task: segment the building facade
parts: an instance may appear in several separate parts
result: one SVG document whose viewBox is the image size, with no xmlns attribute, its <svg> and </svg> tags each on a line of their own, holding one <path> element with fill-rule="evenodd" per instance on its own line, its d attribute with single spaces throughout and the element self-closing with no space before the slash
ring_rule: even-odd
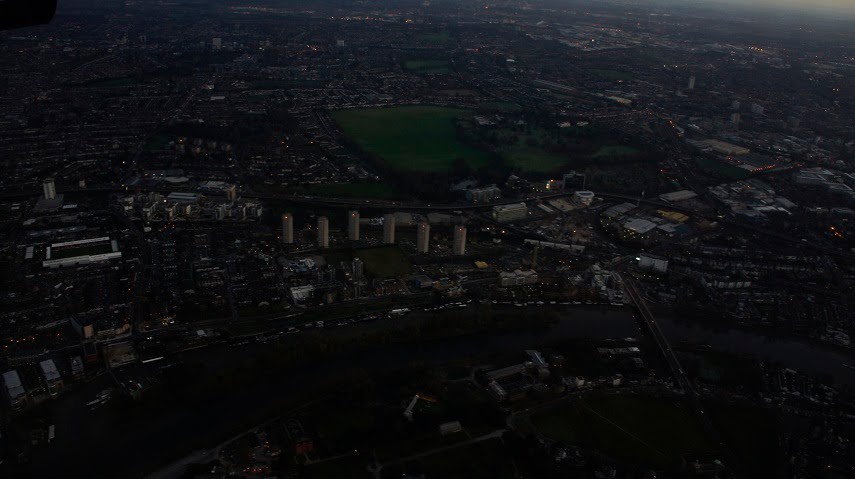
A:
<svg viewBox="0 0 855 479">
<path fill-rule="evenodd" d="M 392 212 L 388 214 L 384 215 L 383 232 L 383 244 L 395 244 L 395 216 Z"/>
<path fill-rule="evenodd" d="M 350 241 L 359 241 L 360 237 L 360 216 L 358 211 L 353 210 L 348 213 L 348 237 Z"/>
<path fill-rule="evenodd" d="M 16 370 L 11 370 L 6 372 L 2 375 L 7 397 L 13 410 L 20 410 L 27 406 L 28 400 L 28 396 L 18 373 Z"/>
<path fill-rule="evenodd" d="M 464 225 L 457 225 L 454 229 L 453 245 L 452 250 L 453 255 L 458 256 L 465 255 L 466 245 L 466 240 L 467 230 Z"/>
<path fill-rule="evenodd" d="M 354 258 L 351 265 L 352 267 L 352 271 L 353 281 L 357 281 L 361 280 L 364 276 L 364 264 L 360 258 Z"/>
<path fill-rule="evenodd" d="M 418 225 L 417 234 L 417 251 L 420 253 L 427 253 L 429 250 L 430 224 L 423 222 Z"/>
<path fill-rule="evenodd" d="M 53 178 L 47 178 L 43 183 L 44 197 L 48 200 L 53 200 L 56 196 L 56 192 L 55 183 Z"/>
<path fill-rule="evenodd" d="M 466 191 L 466 196 L 467 200 L 476 203 L 490 202 L 501 197 L 501 190 L 495 185 L 491 185 L 487 187 L 470 189 Z"/>
<path fill-rule="evenodd" d="M 329 248 L 329 226 L 328 217 L 322 216 L 318 218 L 317 226 L 318 232 L 318 246 L 321 248 Z"/>
<path fill-rule="evenodd" d="M 282 239 L 283 243 L 288 244 L 294 244 L 294 232 L 293 217 L 290 213 L 286 213 L 282 215 Z"/>
</svg>

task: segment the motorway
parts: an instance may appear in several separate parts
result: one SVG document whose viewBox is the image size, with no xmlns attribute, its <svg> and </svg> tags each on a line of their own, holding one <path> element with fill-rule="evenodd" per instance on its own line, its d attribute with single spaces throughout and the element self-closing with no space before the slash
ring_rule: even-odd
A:
<svg viewBox="0 0 855 479">
<path fill-rule="evenodd" d="M 575 192 L 565 191 L 554 193 L 530 195 L 522 198 L 504 199 L 494 202 L 477 204 L 467 203 L 431 203 L 352 198 L 342 198 L 276 193 L 265 193 L 242 190 L 241 195 L 245 197 L 280 201 L 303 205 L 377 209 L 390 211 L 445 212 L 485 210 L 497 206 L 522 202 L 541 201 L 570 196 Z M 813 241 L 805 241 L 792 235 L 770 230 L 764 227 L 728 218 L 713 216 L 656 199 L 646 199 L 631 195 L 599 191 L 593 191 L 596 197 L 612 200 L 636 203 L 674 211 L 731 227 L 738 228 L 794 245 L 799 248 L 811 249 L 846 259 L 855 260 L 855 253 L 826 246 Z M 115 193 L 132 191 L 132 188 L 119 185 L 93 188 L 69 188 L 58 190 L 59 193 L 69 194 L 84 193 Z M 39 196 L 41 192 L 37 191 L 0 193 L 0 199 L 16 199 Z M 177 188 L 163 187 L 156 190 L 165 193 L 176 191 L 188 191 L 187 188 Z"/>
<path fill-rule="evenodd" d="M 329 197 L 280 193 L 269 193 L 241 190 L 241 197 L 283 201 L 295 203 L 328 206 L 357 207 L 365 207 L 381 209 L 394 209 L 416 211 L 424 210 L 435 211 L 446 211 L 488 209 L 497 206 L 524 202 L 549 200 L 573 195 L 575 191 L 562 191 L 555 193 L 536 194 L 521 198 L 512 198 L 486 203 L 434 203 L 380 200 L 374 199 Z M 57 189 L 57 193 L 68 194 L 88 194 L 134 192 L 134 188 L 121 185 L 87 188 L 69 188 Z M 595 192 L 595 196 L 634 202 L 639 201 L 654 206 L 674 208 L 674 206 L 660 201 L 646 200 L 631 196 L 604 192 Z M 0 199 L 16 199 L 40 196 L 42 191 L 25 191 L 23 192 L 8 192 L 0 194 Z M 191 192 L 186 188 L 178 188 L 166 186 L 154 189 L 161 193 L 178 192 Z"/>
</svg>

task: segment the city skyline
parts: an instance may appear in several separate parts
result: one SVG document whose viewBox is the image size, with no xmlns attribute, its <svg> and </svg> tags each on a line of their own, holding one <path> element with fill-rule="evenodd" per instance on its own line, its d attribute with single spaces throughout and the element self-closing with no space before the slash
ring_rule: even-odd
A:
<svg viewBox="0 0 855 479">
<path fill-rule="evenodd" d="M 60 0 L 56 18 L 0 17 L 0 410 L 0 478 L 103 477 L 162 479 L 296 479 L 835 478 L 855 476 L 855 33 L 840 0 L 811 2 L 489 0 L 302 0 L 126 1 Z"/>
</svg>

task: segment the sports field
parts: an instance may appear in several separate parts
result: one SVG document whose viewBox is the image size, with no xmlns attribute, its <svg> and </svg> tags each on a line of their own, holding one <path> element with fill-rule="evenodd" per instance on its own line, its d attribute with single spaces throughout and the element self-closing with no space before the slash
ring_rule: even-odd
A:
<svg viewBox="0 0 855 479">
<path fill-rule="evenodd" d="M 502 156 L 507 165 L 520 169 L 525 172 L 531 172 L 546 173 L 554 171 L 570 162 L 569 158 L 549 153 L 540 148 L 523 146 L 520 145 L 503 149 Z"/>
<path fill-rule="evenodd" d="M 590 156 L 594 158 L 603 157 L 608 157 L 625 156 L 637 154 L 639 151 L 634 147 L 622 145 L 604 145 Z"/>
<path fill-rule="evenodd" d="M 602 450 L 608 455 L 618 459 L 657 468 L 675 467 L 683 454 L 699 454 L 715 452 L 716 446 L 707 438 L 701 425 L 687 410 L 667 401 L 656 398 L 635 396 L 596 396 L 577 401 L 552 411 L 536 414 L 532 420 L 541 433 L 553 439 Z"/>
<path fill-rule="evenodd" d="M 340 249 L 327 252 L 324 256 L 329 265 L 342 261 L 351 261 L 354 257 L 358 257 L 364 262 L 365 274 L 370 277 L 377 278 L 394 278 L 408 274 L 411 269 L 411 265 L 405 253 L 396 245 L 386 245 L 376 247 L 353 250 L 354 249 Z"/>
<path fill-rule="evenodd" d="M 439 32 L 425 34 L 421 36 L 421 40 L 427 42 L 431 44 L 439 45 L 443 45 L 447 43 L 450 39 L 450 33 L 443 31 Z"/>
<path fill-rule="evenodd" d="M 360 258 L 365 264 L 365 271 L 367 275 L 379 278 L 389 278 L 400 277 L 410 272 L 411 264 L 403 252 L 397 245 L 389 245 L 380 247 L 361 249 L 356 252 L 356 256 Z"/>
<path fill-rule="evenodd" d="M 448 62 L 444 60 L 409 60 L 404 63 L 404 67 L 408 70 L 424 74 L 447 74 L 449 71 Z"/>
<path fill-rule="evenodd" d="M 514 168 L 518 168 L 527 173 L 551 173 L 573 164 L 572 155 L 563 155 L 549 152 L 539 146 L 529 146 L 525 142 L 523 137 L 516 145 L 503 147 L 499 150 L 506 164 Z M 596 160 L 636 155 L 639 151 L 635 148 L 621 145 L 607 145 L 601 147 L 595 152 L 586 157 Z"/>
<path fill-rule="evenodd" d="M 368 153 L 379 156 L 387 165 L 396 170 L 419 172 L 436 172 L 448 170 L 456 158 L 463 158 L 472 168 L 478 168 L 487 164 L 487 153 L 459 142 L 455 134 L 455 119 L 470 113 L 466 110 L 432 106 L 401 106 L 399 107 L 340 110 L 331 114 L 343 131 L 349 137 Z"/>
</svg>

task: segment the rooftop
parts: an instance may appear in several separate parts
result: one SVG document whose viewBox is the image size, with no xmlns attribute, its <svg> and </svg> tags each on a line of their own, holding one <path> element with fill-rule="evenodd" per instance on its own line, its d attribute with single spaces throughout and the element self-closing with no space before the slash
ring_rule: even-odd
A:
<svg viewBox="0 0 855 479">
<path fill-rule="evenodd" d="M 640 218 L 635 218 L 628 221 L 624 224 L 624 228 L 633 232 L 637 234 L 645 234 L 657 227 L 656 224 L 648 220 Z"/>
</svg>

